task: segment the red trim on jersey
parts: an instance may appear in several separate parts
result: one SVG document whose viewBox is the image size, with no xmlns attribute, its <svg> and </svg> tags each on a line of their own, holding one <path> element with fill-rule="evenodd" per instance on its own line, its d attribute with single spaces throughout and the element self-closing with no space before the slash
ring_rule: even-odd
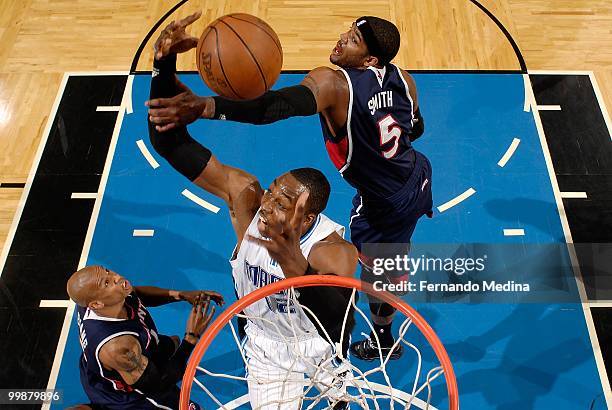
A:
<svg viewBox="0 0 612 410">
<path fill-rule="evenodd" d="M 333 142 L 327 139 L 325 142 L 326 149 L 331 160 L 337 169 L 341 169 L 346 163 L 348 154 L 348 138 L 344 136 L 339 142 Z"/>
</svg>

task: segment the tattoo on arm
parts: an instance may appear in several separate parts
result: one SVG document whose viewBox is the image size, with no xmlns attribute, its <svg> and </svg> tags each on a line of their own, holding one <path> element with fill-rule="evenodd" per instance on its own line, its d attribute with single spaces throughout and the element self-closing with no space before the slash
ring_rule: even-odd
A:
<svg viewBox="0 0 612 410">
<path fill-rule="evenodd" d="M 124 363 L 125 365 L 124 370 L 129 373 L 136 373 L 139 375 L 143 373 L 146 367 L 146 363 L 144 363 L 143 356 L 131 350 L 126 353 Z"/>
<path fill-rule="evenodd" d="M 147 367 L 148 363 L 148 358 L 142 354 L 141 347 L 137 339 L 132 336 L 121 336 L 108 346 L 104 345 L 100 354 L 100 358 L 105 367 L 116 370 L 121 376 L 125 382 L 131 385 L 137 382 Z"/>
</svg>

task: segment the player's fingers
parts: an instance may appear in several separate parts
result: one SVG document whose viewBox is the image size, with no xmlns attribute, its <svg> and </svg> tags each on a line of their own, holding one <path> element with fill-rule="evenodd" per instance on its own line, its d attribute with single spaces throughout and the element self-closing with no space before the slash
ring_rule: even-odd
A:
<svg viewBox="0 0 612 410">
<path fill-rule="evenodd" d="M 205 316 L 209 313 L 208 312 L 210 301 L 210 299 L 205 299 L 201 305 L 201 309 L 204 317 Z"/>
<path fill-rule="evenodd" d="M 168 109 L 164 107 L 159 107 L 161 108 L 149 108 L 148 112 L 149 116 L 154 117 L 162 117 L 167 116 L 169 115 L 169 111 Z"/>
<path fill-rule="evenodd" d="M 197 20 L 199 19 L 202 14 L 201 10 L 196 12 L 186 17 L 180 21 L 180 25 L 181 27 L 185 27 L 191 24 Z"/>
<path fill-rule="evenodd" d="M 165 125 L 159 126 L 161 125 L 156 125 L 155 127 L 158 132 L 166 132 L 176 127 L 176 123 L 170 123 Z"/>
<path fill-rule="evenodd" d="M 263 247 L 271 254 L 273 254 L 277 252 L 278 248 L 275 241 L 272 237 L 277 236 L 272 233 L 269 233 L 270 239 L 262 239 L 254 237 L 250 235 L 247 235 L 246 238 L 249 241 Z"/>
<path fill-rule="evenodd" d="M 214 315 L 215 311 L 216 311 L 216 307 L 213 305 L 210 311 L 205 318 L 204 327 L 207 327 L 211 320 Z"/>
<path fill-rule="evenodd" d="M 223 296 L 217 292 L 213 291 L 206 291 L 206 292 L 211 299 L 215 301 L 216 304 L 222 305 L 224 302 Z"/>
<path fill-rule="evenodd" d="M 198 304 L 197 302 L 196 314 L 196 318 L 199 320 L 202 316 L 202 300 L 200 297 Z"/>
<path fill-rule="evenodd" d="M 247 233 L 246 238 L 249 242 L 251 242 L 261 246 L 267 247 L 270 241 L 259 238 L 257 238 Z"/>
<path fill-rule="evenodd" d="M 199 302 L 199 296 L 196 296 L 196 297 L 192 305 L 192 315 L 193 315 L 197 313 L 197 306 Z"/>
<path fill-rule="evenodd" d="M 268 236 L 272 244 L 280 243 L 280 241 L 284 240 L 284 235 L 288 228 L 284 222 L 280 221 L 274 225 L 273 229 L 269 229 Z"/>
<path fill-rule="evenodd" d="M 167 34 L 172 34 L 174 30 L 178 27 L 178 24 L 176 20 L 173 20 L 172 22 L 168 24 L 164 30 Z"/>
<path fill-rule="evenodd" d="M 309 195 L 309 191 L 303 191 L 298 198 L 291 221 L 291 226 L 294 231 L 299 231 L 301 227 L 305 213 L 306 205 Z"/>
<path fill-rule="evenodd" d="M 151 122 L 155 124 L 162 125 L 168 124 L 173 122 L 176 119 L 174 117 L 164 116 L 149 116 Z"/>
<path fill-rule="evenodd" d="M 159 98 L 157 99 L 152 99 L 148 100 L 145 102 L 145 106 L 150 107 L 162 107 L 165 105 L 165 101 L 168 100 L 163 98 Z"/>
</svg>

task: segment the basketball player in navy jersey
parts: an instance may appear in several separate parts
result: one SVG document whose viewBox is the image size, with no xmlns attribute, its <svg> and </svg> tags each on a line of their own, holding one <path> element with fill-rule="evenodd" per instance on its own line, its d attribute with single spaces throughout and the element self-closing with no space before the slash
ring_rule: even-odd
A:
<svg viewBox="0 0 612 410">
<path fill-rule="evenodd" d="M 329 183 L 321 172 L 312 168 L 295 169 L 278 176 L 264 192 L 255 176 L 243 170 L 221 163 L 210 150 L 192 138 L 184 125 L 162 132 L 158 131 L 153 123 L 148 122 L 151 145 L 172 167 L 199 187 L 222 199 L 227 205 L 237 241 L 230 263 L 237 297 L 241 298 L 261 287 L 286 278 L 323 273 L 353 278 L 358 262 L 358 249 L 343 239 L 344 227 L 323 215 L 330 193 Z M 349 336 L 353 326 L 353 315 L 348 315 L 348 323 L 344 326 L 344 318 L 351 295 L 351 291 L 322 286 L 311 288 L 300 288 L 296 304 L 286 292 L 280 292 L 243 309 L 246 316 L 244 354 L 247 361 L 249 398 L 252 408 L 262 410 L 296 410 L 301 408 L 305 382 L 304 375 L 308 375 L 335 410 L 348 409 L 345 378 L 349 372 L 346 363 L 338 363 L 335 359 L 339 356 L 346 358 Z M 155 45 L 156 51 L 151 83 L 151 98 L 171 97 L 184 92 L 184 87 L 176 78 L 176 53 L 188 50 L 197 44 L 197 38 L 185 34 L 185 28 L 199 17 L 198 13 L 169 25 L 163 30 Z M 303 306 L 308 307 L 321 322 L 321 328 Z M 340 341 L 344 342 L 341 355 L 335 350 Z M 327 332 L 332 343 L 324 336 Z"/>
<path fill-rule="evenodd" d="M 88 266 L 74 273 L 66 284 L 69 297 L 77 304 L 77 317 L 80 341 L 83 352 L 80 361 L 81 383 L 92 404 L 78 406 L 74 409 L 178 409 L 180 391 L 176 384 L 182 377 L 190 354 L 213 316 L 215 308 L 209 309 L 209 300 L 223 305 L 222 295 L 211 291 L 178 291 L 149 287 L 134 287 L 122 276 L 102 266 Z M 177 336 L 171 337 L 159 334 L 147 307 L 163 305 L 181 300 L 188 301 L 194 305 L 187 322 L 185 335 L 181 342 Z M 190 409 L 199 409 L 198 404 L 192 403 Z"/>
<path fill-rule="evenodd" d="M 341 69 L 322 67 L 311 70 L 300 85 L 267 92 L 259 98 L 249 101 L 233 101 L 218 97 L 198 97 L 185 87 L 182 93 L 173 98 L 148 100 L 150 120 L 157 125 L 157 131 L 166 131 L 194 121 L 199 118 L 220 119 L 257 124 L 266 124 L 294 116 L 306 116 L 319 113 L 326 148 L 332 161 L 347 182 L 357 189 L 350 218 L 351 239 L 360 251 L 360 261 L 362 265 L 362 280 L 369 281 L 385 279 L 372 275 L 371 259 L 390 255 L 369 248 L 363 244 L 405 244 L 402 252 L 407 252 L 413 231 L 419 218 L 423 215 L 432 216 L 431 167 L 427 158 L 413 148 L 411 143 L 424 133 L 424 122 L 420 113 L 414 79 L 405 71 L 390 63 L 399 50 L 400 40 L 399 31 L 393 23 L 377 17 L 365 16 L 356 20 L 347 32 L 341 34 L 330 56 L 330 61 Z M 401 344 L 391 351 L 394 339 L 391 333 L 392 317 L 396 309 L 371 297 L 370 304 L 374 328 L 384 354 L 389 354 L 392 359 L 399 358 L 402 352 Z M 366 361 L 379 358 L 376 334 L 372 333 L 368 339 L 355 342 L 351 347 L 352 354 Z M 406 277 L 405 271 L 402 276 L 387 277 L 393 282 Z"/>
</svg>

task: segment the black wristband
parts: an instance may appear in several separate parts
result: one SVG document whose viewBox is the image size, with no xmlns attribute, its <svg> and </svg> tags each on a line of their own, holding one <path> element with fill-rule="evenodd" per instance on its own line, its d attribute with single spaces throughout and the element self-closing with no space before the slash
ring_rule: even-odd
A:
<svg viewBox="0 0 612 410">
<path fill-rule="evenodd" d="M 186 336 L 190 336 L 194 337 L 199 340 L 199 339 L 201 337 L 196 334 L 192 332 L 186 332 L 185 334 L 185 338 Z"/>
<path fill-rule="evenodd" d="M 196 346 L 183 339 L 172 357 L 176 357 L 180 360 L 182 360 L 186 363 L 191 353 L 195 347 Z"/>
<path fill-rule="evenodd" d="M 171 54 L 160 60 L 154 59 L 153 66 L 153 78 L 159 74 L 164 75 L 173 75 L 176 71 L 176 63 L 177 59 L 176 54 Z"/>
</svg>

